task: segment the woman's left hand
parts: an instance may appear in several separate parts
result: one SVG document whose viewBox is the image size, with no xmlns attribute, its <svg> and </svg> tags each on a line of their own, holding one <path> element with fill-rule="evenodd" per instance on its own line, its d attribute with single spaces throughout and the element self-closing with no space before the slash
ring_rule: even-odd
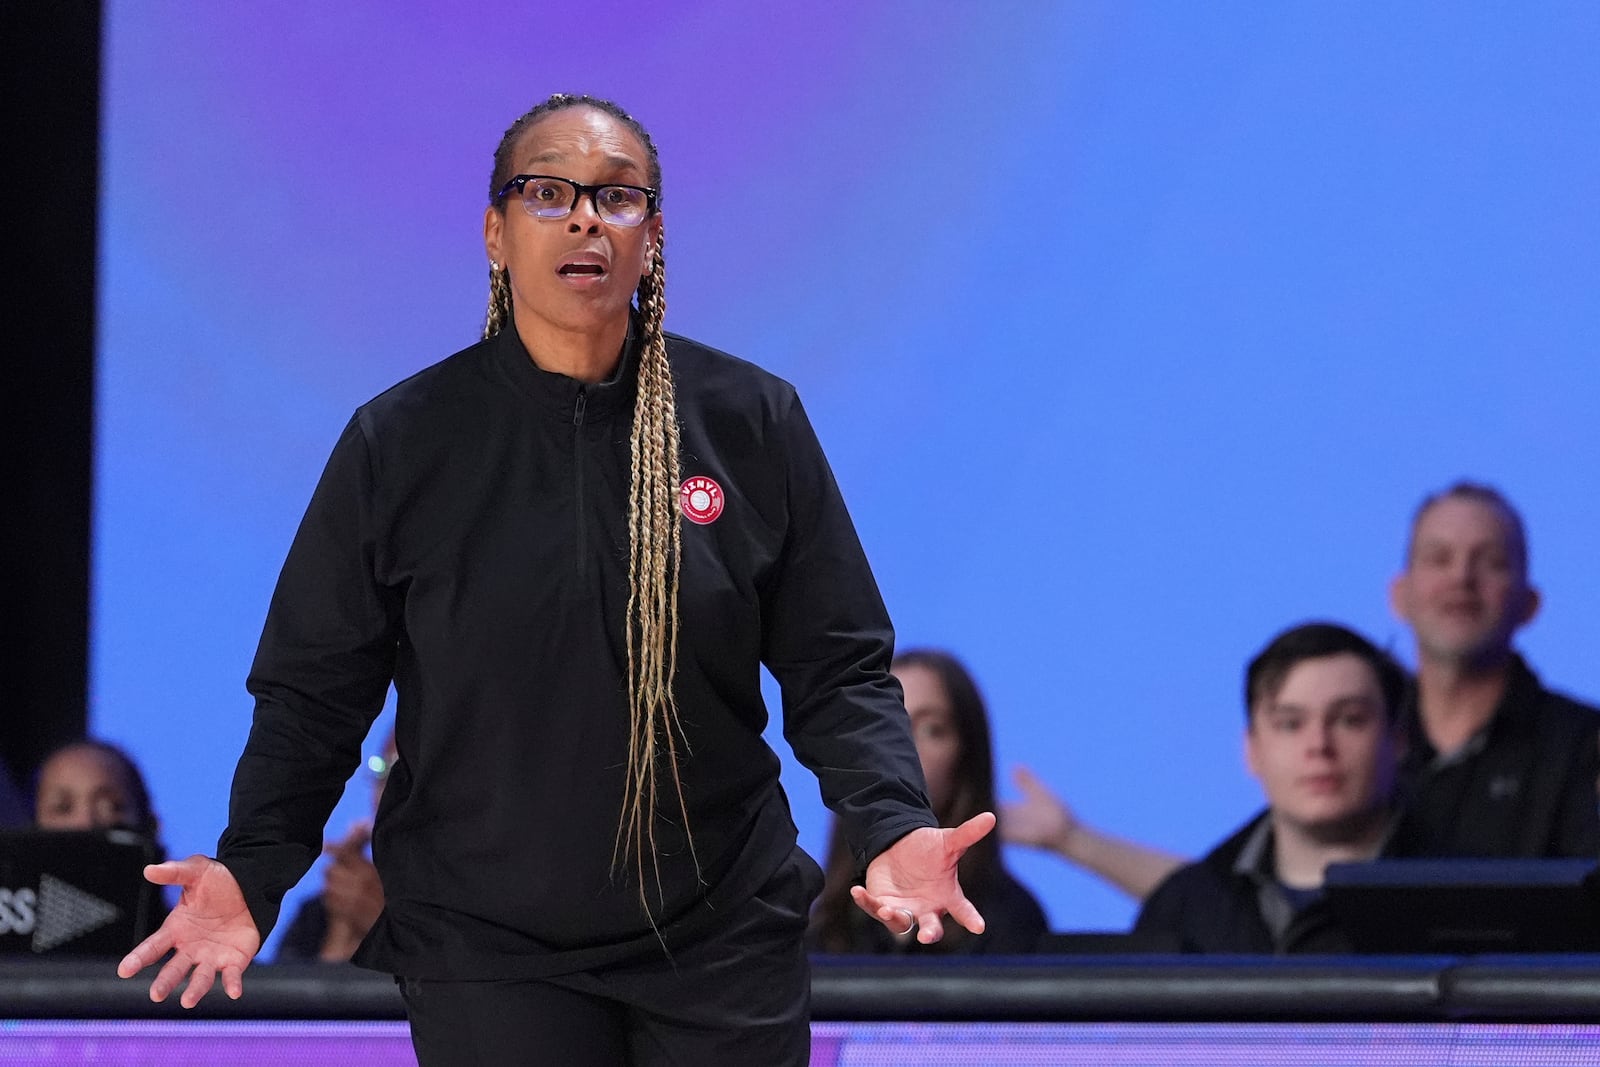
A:
<svg viewBox="0 0 1600 1067">
<path fill-rule="evenodd" d="M 996 818 L 992 812 L 982 812 L 955 828 L 918 828 L 898 840 L 868 865 L 864 886 L 854 886 L 850 892 L 857 905 L 896 935 L 909 934 L 914 927 L 918 941 L 927 945 L 940 941 L 944 933 L 941 918 L 945 913 L 974 935 L 983 933 L 985 920 L 962 892 L 956 876 L 957 863 L 966 850 L 994 829 Z"/>
</svg>

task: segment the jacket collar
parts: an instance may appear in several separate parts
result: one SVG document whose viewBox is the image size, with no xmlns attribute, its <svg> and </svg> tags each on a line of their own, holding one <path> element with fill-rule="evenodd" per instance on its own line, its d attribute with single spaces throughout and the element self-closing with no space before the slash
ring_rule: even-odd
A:
<svg viewBox="0 0 1600 1067">
<path fill-rule="evenodd" d="M 1402 711 L 1402 719 L 1407 734 L 1408 748 L 1403 763 L 1403 773 L 1414 774 L 1426 769 L 1436 769 L 1466 760 L 1484 749 L 1493 738 L 1515 730 L 1529 719 L 1530 708 L 1536 707 L 1544 691 L 1542 684 L 1520 655 L 1512 653 L 1508 665 L 1504 692 L 1485 725 L 1461 747 L 1447 756 L 1443 756 L 1435 750 L 1428 738 L 1422 722 L 1416 682 L 1410 686 Z"/>
<path fill-rule="evenodd" d="M 1270 808 L 1234 838 L 1241 845 L 1231 867 L 1231 873 L 1254 886 L 1260 917 L 1279 951 L 1283 951 L 1290 941 L 1292 929 L 1298 929 L 1297 920 L 1304 919 L 1304 925 L 1324 921 L 1319 905 L 1313 905 L 1306 911 L 1298 910 L 1276 875 L 1275 860 L 1275 845 Z M 1397 814 L 1391 812 L 1375 856 L 1385 855 L 1398 824 Z"/>
<path fill-rule="evenodd" d="M 487 341 L 492 360 L 516 387 L 552 414 L 583 422 L 610 418 L 617 411 L 631 411 L 637 384 L 639 333 L 638 312 L 630 312 L 628 329 L 617 366 L 609 378 L 599 383 L 587 383 L 539 367 L 528 353 L 512 322 Z"/>
</svg>

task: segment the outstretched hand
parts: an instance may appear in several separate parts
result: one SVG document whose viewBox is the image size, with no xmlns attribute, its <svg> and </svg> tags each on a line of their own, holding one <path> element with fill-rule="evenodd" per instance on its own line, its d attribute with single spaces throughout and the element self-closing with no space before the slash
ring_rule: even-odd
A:
<svg viewBox="0 0 1600 1067">
<path fill-rule="evenodd" d="M 1021 802 L 1004 804 L 1005 823 L 1002 835 L 1006 842 L 1044 849 L 1070 857 L 1074 837 L 1079 831 L 1080 823 L 1075 813 L 1024 765 L 1014 768 L 1013 779 L 1024 796 Z"/>
<path fill-rule="evenodd" d="M 221 863 L 199 854 L 186 859 L 147 866 L 144 871 L 146 879 L 158 885 L 182 886 L 180 901 L 162 924 L 119 963 L 117 975 L 128 979 L 173 952 L 150 985 L 150 999 L 160 1003 L 187 978 L 180 1002 L 184 1008 L 193 1008 L 213 985 L 220 971 L 224 990 L 232 1000 L 242 996 L 242 974 L 261 946 L 261 939 L 234 876 Z"/>
<path fill-rule="evenodd" d="M 922 827 L 903 836 L 868 865 L 864 886 L 853 887 L 850 894 L 858 906 L 898 936 L 908 934 L 915 927 L 918 941 L 926 945 L 938 942 L 944 935 L 942 916 L 946 914 L 974 935 L 983 933 L 985 920 L 962 892 L 956 876 L 956 866 L 963 853 L 994 829 L 996 818 L 992 812 L 982 812 L 953 829 Z"/>
</svg>

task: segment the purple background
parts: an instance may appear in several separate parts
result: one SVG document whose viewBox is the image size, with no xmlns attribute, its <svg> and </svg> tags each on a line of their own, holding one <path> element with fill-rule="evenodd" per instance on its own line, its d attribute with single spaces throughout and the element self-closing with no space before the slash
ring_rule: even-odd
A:
<svg viewBox="0 0 1600 1067">
<path fill-rule="evenodd" d="M 107 2 L 91 714 L 94 730 L 127 744 L 147 766 L 173 853 L 211 850 L 251 708 L 242 687 L 274 578 L 323 461 L 351 409 L 382 389 L 474 339 L 487 293 L 481 221 L 492 148 L 515 115 L 554 90 L 616 97 L 651 129 L 664 157 L 670 328 L 758 362 L 797 383 L 828 449 L 905 644 L 945 644 L 967 657 L 991 702 L 1002 766 L 1026 759 L 1098 824 L 1178 851 L 1200 852 L 1252 811 L 1260 794 L 1239 763 L 1239 671 L 1273 631 L 1312 615 L 1338 617 L 1411 654 L 1384 601 L 1412 508 L 1423 493 L 1466 474 L 1500 483 L 1526 511 L 1547 608 L 1523 644 L 1548 681 L 1599 697 L 1600 567 L 1595 546 L 1600 355 L 1600 8 L 1591 3 L 1507 5 L 1026 2 L 618 3 L 550 9 L 401 2 L 208 4 L 115 0 Z M 1122 927 L 1132 903 L 1047 857 L 1011 856 L 1060 929 Z M 821 850 L 827 823 L 813 784 L 791 766 L 786 781 L 806 847 Z M 329 834 L 365 814 L 365 789 L 352 789 Z"/>
<path fill-rule="evenodd" d="M 1579 1025 L 1417 1024 L 967 1024 L 817 1023 L 813 1025 L 812 1067 L 959 1067 L 1000 1064 L 1045 1067 L 1165 1064 L 1241 1067 L 1295 1067 L 1335 1063 L 1352 1065 L 1489 1067 L 1585 1063 L 1600 1039 L 1600 1027 Z M 124 1022 L 13 1022 L 0 1025 L 0 1065 L 79 1063 L 178 1067 L 316 1067 L 334 1062 L 347 1067 L 385 1067 L 416 1064 L 405 1023 L 158 1023 Z"/>
</svg>

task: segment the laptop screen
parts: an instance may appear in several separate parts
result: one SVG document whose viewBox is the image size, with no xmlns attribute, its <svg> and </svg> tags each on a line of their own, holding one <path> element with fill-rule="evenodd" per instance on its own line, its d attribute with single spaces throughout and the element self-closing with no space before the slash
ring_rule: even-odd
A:
<svg viewBox="0 0 1600 1067">
<path fill-rule="evenodd" d="M 143 879 L 142 868 L 157 859 L 153 845 L 147 838 L 122 830 L 78 832 L 29 830 L 0 831 L 0 954 L 11 956 L 121 956 L 156 927 L 161 907 L 160 889 Z"/>
<path fill-rule="evenodd" d="M 1361 863 L 1329 865 L 1323 892 L 1358 953 L 1466 955 L 1488 953 L 1600 952 L 1600 883 L 1595 859 L 1382 859 Z"/>
</svg>

